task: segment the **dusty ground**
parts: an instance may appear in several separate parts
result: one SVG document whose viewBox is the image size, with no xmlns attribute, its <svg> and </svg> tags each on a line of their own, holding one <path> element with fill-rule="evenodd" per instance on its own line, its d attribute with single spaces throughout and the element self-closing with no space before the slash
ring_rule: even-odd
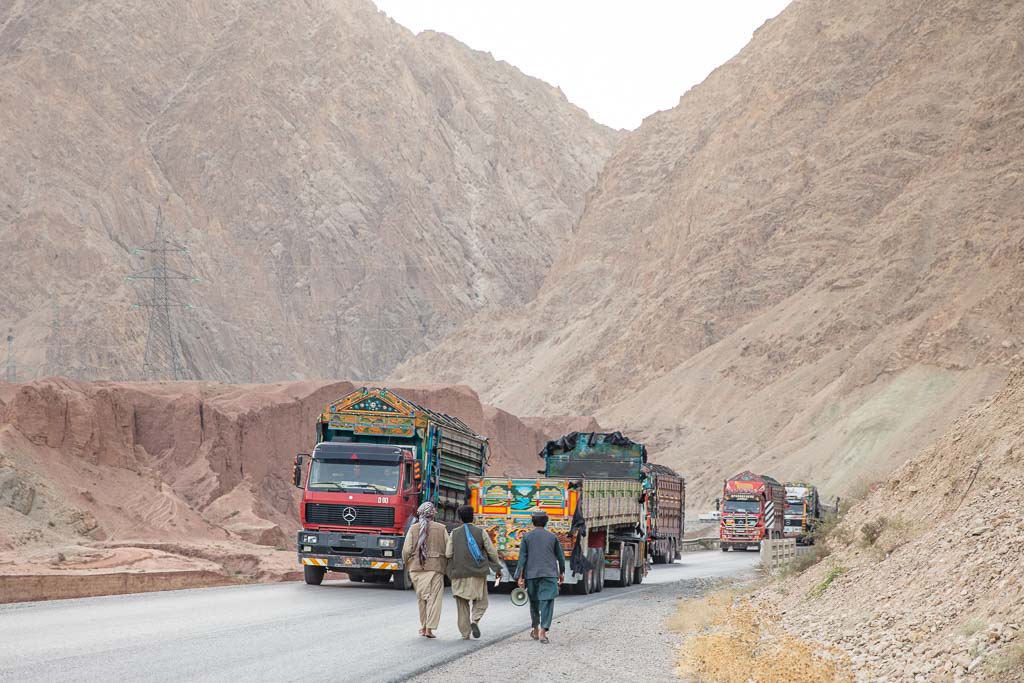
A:
<svg viewBox="0 0 1024 683">
<path fill-rule="evenodd" d="M 525 632 L 491 645 L 456 661 L 436 668 L 411 680 L 421 683 L 444 683 L 454 680 L 490 680 L 509 677 L 540 682 L 599 680 L 675 681 L 676 650 L 681 637 L 668 624 L 681 599 L 695 597 L 720 584 L 718 580 L 692 580 L 651 588 L 635 599 L 609 601 L 560 617 L 556 614 L 550 634 L 550 644 L 545 646 L 528 637 L 529 615 L 525 614 Z"/>
</svg>

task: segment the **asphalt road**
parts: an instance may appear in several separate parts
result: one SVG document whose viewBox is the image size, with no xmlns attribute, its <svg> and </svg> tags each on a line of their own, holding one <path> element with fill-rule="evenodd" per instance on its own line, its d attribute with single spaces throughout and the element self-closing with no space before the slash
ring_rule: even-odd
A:
<svg viewBox="0 0 1024 683">
<path fill-rule="evenodd" d="M 491 606 L 481 623 L 483 638 L 464 642 L 456 630 L 454 601 L 446 594 L 437 640 L 419 638 L 414 594 L 376 585 L 329 581 L 318 587 L 289 583 L 201 589 L 20 604 L 0 606 L 0 681 L 233 681 L 383 681 L 402 680 L 433 666 L 529 628 L 528 607 L 514 607 L 506 594 L 491 594 Z M 640 587 L 610 588 L 591 596 L 562 596 L 556 603 L 556 614 L 582 609 L 606 600 L 631 599 L 646 586 L 702 577 L 740 575 L 753 567 L 758 554 L 709 552 L 688 553 L 674 565 L 656 566 Z"/>
</svg>

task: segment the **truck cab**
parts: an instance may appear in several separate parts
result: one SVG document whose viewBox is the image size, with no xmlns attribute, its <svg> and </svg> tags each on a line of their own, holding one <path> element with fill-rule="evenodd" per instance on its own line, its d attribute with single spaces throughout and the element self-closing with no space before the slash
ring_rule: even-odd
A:
<svg viewBox="0 0 1024 683">
<path fill-rule="evenodd" d="M 772 477 L 745 471 L 724 482 L 720 520 L 720 547 L 723 552 L 731 549 L 744 550 L 751 546 L 759 546 L 762 540 L 783 537 L 783 517 L 782 510 L 785 503 L 784 487 Z"/>
<path fill-rule="evenodd" d="M 327 570 L 340 570 L 348 574 L 350 580 L 387 583 L 399 572 L 398 582 L 406 580 L 400 560 L 404 535 L 419 504 L 418 466 L 414 447 L 350 442 L 322 442 L 315 446 L 303 479 L 301 456 L 297 462 L 297 472 L 303 492 L 300 514 L 302 526 L 298 541 L 298 554 L 306 575 L 312 575 L 313 583 L 319 583 Z"/>
</svg>

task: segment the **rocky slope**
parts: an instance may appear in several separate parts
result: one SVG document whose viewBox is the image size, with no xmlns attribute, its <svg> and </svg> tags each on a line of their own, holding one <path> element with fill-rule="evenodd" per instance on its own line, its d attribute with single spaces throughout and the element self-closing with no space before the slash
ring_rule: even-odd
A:
<svg viewBox="0 0 1024 683">
<path fill-rule="evenodd" d="M 886 484 L 852 509 L 829 543 L 834 553 L 804 574 L 763 593 L 781 605 L 785 624 L 804 637 L 824 640 L 849 652 L 861 681 L 1022 681 L 1024 672 L 1024 530 L 1024 371 L 1017 369 L 1000 395 L 964 415 L 939 439 L 894 473 Z M 820 586 L 830 574 L 836 578 L 821 591 Z"/>
<path fill-rule="evenodd" d="M 259 578 L 276 578 L 294 570 L 293 536 L 298 527 L 298 492 L 290 483 L 292 455 L 309 449 L 316 417 L 326 404 L 355 388 L 350 382 L 307 382 L 238 386 L 209 383 L 86 383 L 69 380 L 43 380 L 21 385 L 0 384 L 0 574 L 25 573 L 57 574 L 94 569 L 174 569 L 187 567 L 208 572 L 210 561 L 231 576 L 238 573 Z M 465 386 L 392 387 L 411 400 L 461 418 L 491 441 L 489 472 L 507 474 L 536 470 L 538 453 L 544 442 L 584 419 L 568 417 L 566 423 L 548 425 L 556 434 L 531 427 L 512 415 L 481 404 L 476 394 Z"/>
<path fill-rule="evenodd" d="M 12 328 L 21 378 L 53 374 L 109 378 L 140 377 L 146 329 L 144 310 L 132 310 L 134 300 L 151 300 L 150 280 L 124 281 L 130 273 L 154 267 L 131 250 L 152 240 L 159 211 L 166 230 L 191 253 L 168 255 L 172 269 L 202 281 L 174 280 L 172 298 L 196 308 L 175 309 L 186 377 L 235 381 L 380 376 L 411 352 L 424 350 L 468 314 L 528 300 L 582 210 L 583 201 L 617 136 L 568 103 L 560 91 L 441 34 L 413 35 L 376 10 L 369 0 L 230 0 L 214 3 L 162 0 L 133 4 L 47 0 L 0 5 L 0 145 L 0 267 L 7 275 L 0 296 L 0 329 Z"/>
<path fill-rule="evenodd" d="M 645 437 L 656 456 L 691 476 L 692 504 L 710 502 L 722 477 L 744 468 L 819 481 L 830 496 L 881 479 L 972 403 L 999 388 L 1008 366 L 1021 362 L 1024 278 L 1024 48 L 1018 36 L 1024 13 L 1020 3 L 798 0 L 757 31 L 743 51 L 682 97 L 677 108 L 651 116 L 620 145 L 603 172 L 572 239 L 555 261 L 535 299 L 513 314 L 480 315 L 434 350 L 398 368 L 396 378 L 469 382 L 488 400 L 516 413 L 596 412 L 603 424 Z"/>
</svg>

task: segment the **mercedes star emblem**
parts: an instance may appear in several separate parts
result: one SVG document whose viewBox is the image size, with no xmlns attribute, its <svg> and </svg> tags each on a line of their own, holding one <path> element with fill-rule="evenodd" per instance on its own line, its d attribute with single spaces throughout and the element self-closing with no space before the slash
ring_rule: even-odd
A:
<svg viewBox="0 0 1024 683">
<path fill-rule="evenodd" d="M 357 514 L 356 510 L 352 507 L 345 507 L 342 511 L 342 517 L 347 523 L 351 524 L 356 518 Z"/>
</svg>

